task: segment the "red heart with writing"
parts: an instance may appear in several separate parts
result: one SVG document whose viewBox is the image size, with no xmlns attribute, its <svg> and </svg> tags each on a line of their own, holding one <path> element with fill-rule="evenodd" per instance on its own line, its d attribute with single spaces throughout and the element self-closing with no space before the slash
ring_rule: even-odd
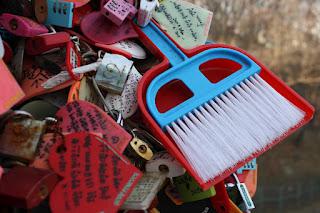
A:
<svg viewBox="0 0 320 213">
<path fill-rule="evenodd" d="M 75 212 L 79 213 L 96 212 L 104 212 L 113 213 L 117 211 L 131 192 L 143 174 L 135 167 L 123 156 L 119 153 L 115 151 L 110 143 L 95 135 L 88 133 L 82 132 L 65 135 L 64 139 L 55 145 L 51 150 L 49 158 L 49 162 L 53 170 L 64 178 L 55 188 L 51 194 L 50 199 L 50 206 L 53 213 L 65 213 Z"/>
<path fill-rule="evenodd" d="M 132 137 L 129 133 L 128 133 L 120 126 L 105 112 L 101 109 L 95 105 L 85 101 L 78 100 L 69 103 L 60 109 L 56 114 L 56 116 L 59 122 L 59 128 L 62 133 L 85 132 L 98 133 L 99 137 L 101 135 L 106 140 L 111 143 L 116 150 L 121 153 L 125 150 Z"/>
</svg>

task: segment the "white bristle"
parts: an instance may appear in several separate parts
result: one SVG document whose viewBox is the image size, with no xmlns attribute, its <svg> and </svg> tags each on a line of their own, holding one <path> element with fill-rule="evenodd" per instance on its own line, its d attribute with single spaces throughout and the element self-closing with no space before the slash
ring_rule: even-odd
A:
<svg viewBox="0 0 320 213">
<path fill-rule="evenodd" d="M 239 162 L 251 156 L 255 153 L 266 149 L 270 143 L 284 134 L 291 128 L 298 124 L 304 118 L 304 112 L 298 108 L 282 96 L 258 75 L 255 74 L 229 90 L 211 100 L 179 119 L 166 126 L 166 129 L 173 139 L 185 157 L 203 181 L 207 182 L 234 166 Z"/>
</svg>

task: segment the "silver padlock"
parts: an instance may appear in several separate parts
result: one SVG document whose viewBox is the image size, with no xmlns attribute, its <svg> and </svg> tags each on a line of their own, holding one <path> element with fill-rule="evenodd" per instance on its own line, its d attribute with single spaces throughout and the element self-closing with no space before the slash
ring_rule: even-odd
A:
<svg viewBox="0 0 320 213">
<path fill-rule="evenodd" d="M 121 94 L 124 88 L 126 82 L 128 78 L 130 72 L 134 62 L 129 60 L 123 56 L 115 54 L 111 54 L 105 53 L 100 65 L 98 66 L 97 71 L 95 78 L 95 79 L 97 83 L 101 88 L 113 93 L 117 94 Z"/>
</svg>

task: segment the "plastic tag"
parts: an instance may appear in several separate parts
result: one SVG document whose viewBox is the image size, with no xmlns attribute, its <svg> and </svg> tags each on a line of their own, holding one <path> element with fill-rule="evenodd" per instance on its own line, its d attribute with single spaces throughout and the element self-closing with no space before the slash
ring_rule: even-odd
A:
<svg viewBox="0 0 320 213">
<path fill-rule="evenodd" d="M 121 94 L 123 90 L 129 74 L 131 70 L 133 65 L 133 61 L 129 60 L 123 56 L 115 54 L 111 54 L 105 53 L 105 54 L 102 61 L 100 66 L 98 67 L 95 79 L 99 86 L 109 91 L 117 94 Z"/>
<path fill-rule="evenodd" d="M 85 17 L 84 17 L 80 25 L 82 33 L 92 41 L 96 43 L 108 44 L 112 44 L 126 39 L 139 37 L 134 29 L 131 22 L 127 20 L 124 21 L 120 28 L 105 17 L 99 12 L 93 12 Z"/>
<path fill-rule="evenodd" d="M 133 66 L 126 83 L 124 87 L 124 89 L 121 95 L 114 94 L 112 93 L 108 93 L 105 99 L 110 105 L 112 110 L 120 111 L 122 115 L 124 119 L 125 119 L 133 115 L 136 111 L 138 107 L 137 99 L 136 95 L 137 89 L 138 84 L 142 76 L 141 75 L 136 69 L 134 66 Z"/>
<path fill-rule="evenodd" d="M 159 173 L 150 173 L 146 172 L 148 173 L 144 173 L 142 177 L 137 184 L 134 189 L 125 202 L 121 207 L 121 209 L 136 210 L 145 210 L 149 208 L 156 195 L 163 184 L 166 178 L 167 177 L 163 174 Z"/>
<path fill-rule="evenodd" d="M 72 84 L 72 80 L 70 80 L 59 85 L 54 87 L 51 86 L 51 89 L 46 89 L 41 85 L 44 83 L 49 79 L 54 76 L 53 74 L 46 70 L 40 68 L 36 66 L 34 61 L 30 57 L 26 57 L 24 61 L 24 65 L 23 70 L 24 74 L 24 78 L 21 83 L 21 86 L 26 95 L 25 99 L 28 99 L 32 97 L 44 94 L 63 89 L 71 85 Z"/>
<path fill-rule="evenodd" d="M 140 46 L 134 42 L 133 42 L 129 40 L 123 40 L 125 41 L 120 41 L 111 45 L 110 46 L 123 50 L 130 53 L 131 54 L 133 58 L 140 59 L 146 59 L 146 53 L 144 49 Z"/>
<path fill-rule="evenodd" d="M 1 87 L 0 98 L 0 115 L 6 112 L 7 111 L 19 101 L 23 98 L 25 94 L 24 93 L 15 79 L 10 72 L 3 60 L 0 60 L 0 83 Z"/>
<path fill-rule="evenodd" d="M 55 188 L 51 194 L 50 199 L 50 206 L 53 213 L 69 213 L 74 212 L 78 213 L 95 212 L 102 212 L 115 213 L 123 203 L 135 186 L 142 175 L 140 171 L 136 168 L 123 156 L 114 150 L 112 145 L 105 140 L 94 135 L 86 133 L 73 133 L 65 136 L 64 140 L 60 144 L 56 144 L 51 150 L 49 160 L 52 169 L 64 178 Z"/>
<path fill-rule="evenodd" d="M 118 152 L 122 153 L 125 149 L 131 140 L 131 135 L 128 133 L 121 127 L 105 112 L 99 108 L 95 105 L 85 101 L 74 101 L 61 108 L 57 113 L 56 116 L 59 122 L 59 126 L 62 132 L 66 133 L 77 132 L 81 132 L 83 131 L 101 134 L 103 138 L 110 142 Z"/>
<path fill-rule="evenodd" d="M 179 0 L 162 0 L 160 3 L 160 7 L 154 12 L 153 17 L 160 25 L 169 35 L 172 39 L 178 43 L 182 48 L 189 49 L 196 47 L 205 43 L 207 39 L 213 14 L 209 11 L 198 6 L 185 1 Z"/>
<path fill-rule="evenodd" d="M 152 18 L 153 13 L 158 3 L 158 0 L 141 0 L 140 3 L 140 7 L 138 13 L 138 17 L 137 22 L 139 26 L 144 27 L 149 23 Z"/>
<path fill-rule="evenodd" d="M 216 192 L 213 186 L 209 189 L 205 191 L 203 191 L 194 179 L 187 173 L 186 172 L 183 176 L 175 177 L 174 176 L 173 181 L 177 188 L 181 197 L 184 202 L 191 202 L 204 199 L 209 198 L 215 195 L 217 193 Z"/>
<path fill-rule="evenodd" d="M 4 28 L 13 34 L 18 36 L 25 37 L 31 37 L 48 32 L 48 29 L 43 25 L 38 24 L 38 23 L 28 18 L 20 16 L 14 15 L 7 13 L 5 13 L 0 16 L 0 21 Z"/>
</svg>

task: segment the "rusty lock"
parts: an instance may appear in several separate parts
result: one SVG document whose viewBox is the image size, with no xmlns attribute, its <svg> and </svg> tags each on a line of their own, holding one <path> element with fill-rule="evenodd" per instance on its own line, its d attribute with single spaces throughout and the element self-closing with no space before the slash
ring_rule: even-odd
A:
<svg viewBox="0 0 320 213">
<path fill-rule="evenodd" d="M 11 158 L 20 160 L 25 161 L 31 161 L 34 157 L 35 152 L 37 148 L 40 138 L 45 128 L 46 121 L 42 121 L 34 120 L 32 116 L 28 113 L 21 111 L 15 111 L 7 119 L 4 126 L 0 136 L 0 154 Z"/>
</svg>

